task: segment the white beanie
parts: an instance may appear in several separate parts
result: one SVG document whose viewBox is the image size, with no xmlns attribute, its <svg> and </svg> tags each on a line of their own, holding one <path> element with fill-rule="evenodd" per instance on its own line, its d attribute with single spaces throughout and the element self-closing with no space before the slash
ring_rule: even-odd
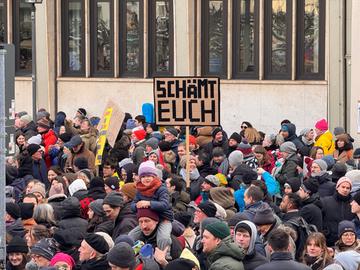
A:
<svg viewBox="0 0 360 270">
<path fill-rule="evenodd" d="M 235 168 L 239 166 L 239 165 L 243 163 L 243 153 L 241 151 L 237 150 L 236 150 L 232 152 L 231 153 L 228 158 L 229 162 L 229 165 L 233 168 Z"/>
<path fill-rule="evenodd" d="M 75 181 L 70 184 L 68 188 L 70 195 L 71 196 L 73 196 L 73 194 L 80 190 L 87 190 L 87 188 L 85 182 L 81 179 L 76 179 Z"/>
</svg>

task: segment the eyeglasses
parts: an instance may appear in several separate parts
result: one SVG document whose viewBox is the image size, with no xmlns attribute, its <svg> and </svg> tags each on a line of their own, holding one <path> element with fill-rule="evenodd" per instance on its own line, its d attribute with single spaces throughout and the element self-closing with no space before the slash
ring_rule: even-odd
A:
<svg viewBox="0 0 360 270">
<path fill-rule="evenodd" d="M 247 126 L 243 125 L 242 124 L 241 129 L 244 129 L 249 128 Z"/>
<path fill-rule="evenodd" d="M 343 232 L 342 237 L 352 238 L 355 237 L 355 233 L 351 232 L 346 232 L 348 233 L 344 233 Z"/>
</svg>

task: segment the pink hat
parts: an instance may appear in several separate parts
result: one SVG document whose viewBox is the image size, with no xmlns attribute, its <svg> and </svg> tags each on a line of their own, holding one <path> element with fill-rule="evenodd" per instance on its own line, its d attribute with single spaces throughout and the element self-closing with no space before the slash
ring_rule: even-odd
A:
<svg viewBox="0 0 360 270">
<path fill-rule="evenodd" d="M 328 130 L 328 124 L 326 120 L 326 119 L 323 118 L 323 119 L 318 120 L 315 125 L 315 129 L 316 128 L 320 130 L 324 131 Z"/>
<path fill-rule="evenodd" d="M 345 176 L 341 177 L 338 181 L 336 185 L 336 189 L 337 188 L 343 183 L 346 182 L 350 184 L 350 188 L 352 188 L 352 183 L 351 179 Z"/>
<path fill-rule="evenodd" d="M 72 270 L 75 265 L 75 262 L 73 258 L 69 255 L 64 253 L 59 252 L 61 253 L 58 253 L 52 258 L 50 262 L 50 266 L 55 266 L 56 263 L 60 262 L 64 262 L 70 266 L 70 270 L 71 268 Z"/>
</svg>

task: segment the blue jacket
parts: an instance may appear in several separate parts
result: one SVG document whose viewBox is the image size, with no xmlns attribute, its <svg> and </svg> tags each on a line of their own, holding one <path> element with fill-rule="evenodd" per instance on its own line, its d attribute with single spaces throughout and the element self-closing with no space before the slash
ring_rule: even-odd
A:
<svg viewBox="0 0 360 270">
<path fill-rule="evenodd" d="M 265 171 L 262 175 L 262 177 L 266 185 L 268 193 L 270 196 L 274 196 L 276 194 L 280 193 L 280 184 L 275 179 L 269 172 Z"/>
<path fill-rule="evenodd" d="M 143 196 L 138 190 L 135 197 L 131 204 L 131 208 L 133 212 L 137 212 L 136 203 L 143 200 L 146 201 L 150 201 L 150 209 L 154 210 L 155 211 L 159 214 L 160 219 L 166 219 L 170 221 L 173 221 L 173 213 L 168 191 L 166 187 L 162 184 L 156 191 L 153 196 L 154 197 L 149 197 Z"/>
<path fill-rule="evenodd" d="M 47 175 L 47 168 L 44 160 L 42 159 L 38 161 L 35 161 L 34 159 L 32 169 L 33 173 L 32 174 L 34 178 L 39 180 L 43 183 L 45 184 L 46 189 L 48 189 L 50 185 Z"/>
</svg>

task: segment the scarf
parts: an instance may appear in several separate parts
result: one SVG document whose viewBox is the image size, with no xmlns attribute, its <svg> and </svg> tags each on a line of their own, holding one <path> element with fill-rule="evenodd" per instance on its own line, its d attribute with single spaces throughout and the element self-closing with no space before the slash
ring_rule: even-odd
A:
<svg viewBox="0 0 360 270">
<path fill-rule="evenodd" d="M 301 139 L 304 144 L 308 146 L 309 146 L 315 142 L 313 140 L 309 140 L 305 138 L 307 137 L 303 136 L 302 135 Z"/>
<path fill-rule="evenodd" d="M 151 183 L 151 185 L 147 186 L 141 183 L 141 181 L 136 184 L 136 188 L 140 193 L 142 195 L 148 197 L 152 197 L 162 184 L 161 180 L 160 179 L 156 177 Z"/>
<path fill-rule="evenodd" d="M 318 177 L 319 176 L 320 177 L 324 175 L 324 174 L 328 172 L 325 170 L 323 171 L 321 171 L 317 173 L 311 173 L 311 177 Z"/>
</svg>

